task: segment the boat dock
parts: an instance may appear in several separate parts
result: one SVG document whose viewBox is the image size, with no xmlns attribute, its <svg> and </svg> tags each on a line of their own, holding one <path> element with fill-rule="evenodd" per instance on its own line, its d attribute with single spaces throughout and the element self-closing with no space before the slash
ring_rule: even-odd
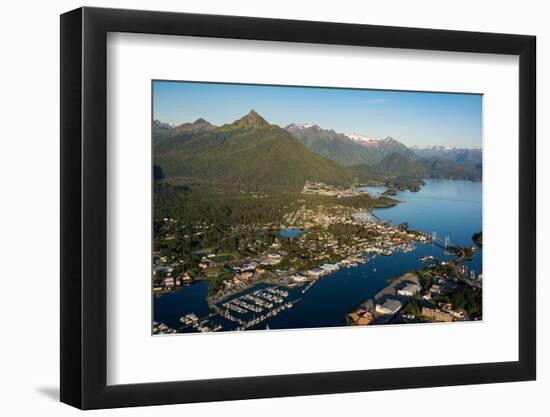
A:
<svg viewBox="0 0 550 417">
<path fill-rule="evenodd" d="M 279 285 L 258 289 L 224 301 L 213 305 L 210 315 L 200 318 L 194 313 L 189 313 L 179 319 L 182 324 L 181 330 L 204 332 L 213 332 L 223 330 L 245 330 L 255 326 L 270 318 L 274 317 L 281 312 L 291 308 L 303 298 L 297 298 L 289 300 L 290 294 L 288 289 Z M 232 325 L 227 322 L 235 323 Z"/>
</svg>

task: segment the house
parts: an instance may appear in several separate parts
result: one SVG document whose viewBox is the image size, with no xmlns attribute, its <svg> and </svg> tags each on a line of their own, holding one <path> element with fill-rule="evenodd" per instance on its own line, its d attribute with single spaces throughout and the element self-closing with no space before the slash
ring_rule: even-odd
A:
<svg viewBox="0 0 550 417">
<path fill-rule="evenodd" d="M 352 325 L 368 325 L 373 321 L 374 317 L 373 315 L 368 309 L 364 308 L 358 308 L 358 309 L 354 311 L 348 315 L 348 318 Z"/>
<path fill-rule="evenodd" d="M 404 287 L 398 290 L 397 294 L 402 296 L 411 297 L 417 294 L 420 290 L 420 286 L 416 284 L 410 283 Z"/>
<path fill-rule="evenodd" d="M 393 315 L 397 313 L 401 308 L 402 307 L 402 303 L 398 300 L 394 299 L 388 299 L 382 304 L 376 304 L 376 312 L 383 315 Z"/>
<path fill-rule="evenodd" d="M 174 268 L 170 266 L 164 265 L 155 265 L 153 268 L 153 274 L 154 276 L 163 275 L 170 276 L 173 271 Z"/>
<path fill-rule="evenodd" d="M 168 288 L 174 287 L 175 283 L 175 281 L 173 277 L 168 277 L 164 279 L 164 283 L 165 287 L 170 287 Z"/>
<path fill-rule="evenodd" d="M 252 278 L 254 274 L 251 272 L 243 272 L 239 274 L 234 275 L 236 276 L 234 277 L 242 281 L 248 280 Z"/>
</svg>

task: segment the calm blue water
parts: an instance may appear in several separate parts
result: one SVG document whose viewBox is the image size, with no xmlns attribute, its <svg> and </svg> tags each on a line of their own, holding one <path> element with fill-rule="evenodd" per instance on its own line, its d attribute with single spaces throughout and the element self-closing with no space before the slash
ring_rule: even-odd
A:
<svg viewBox="0 0 550 417">
<path fill-rule="evenodd" d="M 380 209 L 372 212 L 382 219 L 389 220 L 395 224 L 408 221 L 409 228 L 429 232 L 436 231 L 439 237 L 449 236 L 453 243 L 464 246 L 472 243 L 471 238 L 472 234 L 481 230 L 482 224 L 482 187 L 480 182 L 445 180 L 425 180 L 426 184 L 418 193 L 407 191 L 399 192 L 393 198 L 403 202 L 389 209 Z"/>
<path fill-rule="evenodd" d="M 388 257 L 378 256 L 366 264 L 351 269 L 342 269 L 335 273 L 320 279 L 311 289 L 304 294 L 298 289 L 292 290 L 292 298 L 303 298 L 293 308 L 265 321 L 257 327 L 263 329 L 267 324 L 273 329 L 339 326 L 345 325 L 345 316 L 354 306 L 371 297 L 385 286 L 389 279 L 410 270 L 421 268 L 423 264 L 418 260 L 425 255 L 432 255 L 441 259 L 450 258 L 440 247 L 429 245 L 418 245 L 414 251 L 406 253 L 399 253 Z M 431 233 L 435 231 L 439 237 L 449 236 L 451 243 L 463 246 L 472 245 L 471 235 L 481 230 L 482 220 L 482 184 L 466 181 L 436 180 L 426 180 L 426 185 L 417 193 L 407 191 L 399 192 L 394 198 L 402 202 L 398 205 L 390 208 L 374 210 L 374 214 L 381 219 L 396 224 L 407 222 L 410 229 Z M 208 306 L 206 300 L 208 282 L 201 282 L 182 288 L 176 292 L 155 298 L 154 309 L 155 320 L 164 322 L 170 326 L 178 327 L 178 318 L 189 312 L 194 312 L 199 316 L 208 314 Z M 466 263 L 467 267 L 478 274 L 482 272 L 482 251 L 478 249 L 473 260 Z"/>
<path fill-rule="evenodd" d="M 176 291 L 170 293 L 154 296 L 154 320 L 164 323 L 173 328 L 178 328 L 180 325 L 179 318 L 185 314 L 193 312 L 200 317 L 208 315 L 209 309 L 207 301 L 208 285 L 208 281 L 200 281 L 191 285 L 182 287 Z"/>
<path fill-rule="evenodd" d="M 292 239 L 300 235 L 303 231 L 302 229 L 284 229 L 279 231 L 279 233 L 281 237 Z"/>
</svg>

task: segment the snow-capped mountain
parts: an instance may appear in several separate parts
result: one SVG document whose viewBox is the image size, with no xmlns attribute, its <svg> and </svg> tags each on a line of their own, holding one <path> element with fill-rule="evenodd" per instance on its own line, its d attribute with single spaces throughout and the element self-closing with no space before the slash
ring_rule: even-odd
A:
<svg viewBox="0 0 550 417">
<path fill-rule="evenodd" d="M 412 146 L 411 149 L 420 157 L 439 157 L 437 158 L 452 160 L 461 165 L 474 165 L 482 163 L 482 150 L 478 148 L 460 148 L 456 147 L 435 145 L 436 146 Z"/>
<path fill-rule="evenodd" d="M 411 146 L 411 150 L 412 149 L 420 151 L 424 151 L 445 152 L 449 152 L 459 150 L 466 150 L 479 151 L 482 149 L 476 148 L 462 148 L 454 146 L 431 145 L 415 145 Z"/>
<path fill-rule="evenodd" d="M 353 134 L 344 134 L 350 139 L 366 148 L 379 160 L 383 159 L 384 157 L 393 153 L 399 153 L 413 160 L 417 158 L 416 153 L 399 141 L 391 137 L 381 138 L 368 137 L 363 135 Z"/>
<path fill-rule="evenodd" d="M 390 137 L 383 139 L 368 137 L 357 134 L 349 134 L 339 133 L 331 129 L 324 129 L 313 123 L 301 123 L 288 125 L 285 129 L 292 134 L 303 144 L 315 152 L 321 155 L 334 160 L 344 165 L 351 165 L 364 163 L 369 164 L 375 164 L 381 161 L 385 157 L 393 153 L 398 153 L 403 155 L 412 160 L 417 159 L 415 153 L 400 142 Z"/>
<path fill-rule="evenodd" d="M 346 136 L 331 129 L 324 129 L 313 123 L 300 123 L 286 126 L 285 129 L 290 133 L 304 145 L 314 152 L 344 165 L 351 165 L 369 162 L 374 162 L 366 148 L 352 140 Z"/>
<path fill-rule="evenodd" d="M 315 127 L 321 129 L 316 124 L 312 123 L 299 123 L 297 124 L 291 124 L 285 127 L 285 129 L 289 131 L 292 130 L 298 130 L 298 131 L 307 129 Z"/>
<path fill-rule="evenodd" d="M 346 136 L 351 139 L 358 142 L 372 142 L 380 140 L 380 138 L 370 137 L 369 137 L 362 135 L 350 133 L 345 133 L 345 137 Z"/>
</svg>

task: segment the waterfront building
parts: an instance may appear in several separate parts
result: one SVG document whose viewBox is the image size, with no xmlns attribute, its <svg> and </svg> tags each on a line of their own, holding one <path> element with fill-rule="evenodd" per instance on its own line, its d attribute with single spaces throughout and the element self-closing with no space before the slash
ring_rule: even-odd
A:
<svg viewBox="0 0 550 417">
<path fill-rule="evenodd" d="M 352 325 L 368 325 L 373 321 L 374 317 L 372 313 L 367 309 L 361 307 L 349 314 L 348 317 Z"/>
<path fill-rule="evenodd" d="M 297 283 L 302 283 L 307 281 L 307 277 L 301 274 L 297 273 L 295 274 L 294 274 L 290 277 Z"/>
<path fill-rule="evenodd" d="M 328 273 L 331 273 L 336 271 L 339 269 L 337 265 L 333 264 L 326 263 L 320 266 L 320 268 L 324 270 Z"/>
<path fill-rule="evenodd" d="M 400 289 L 397 291 L 398 295 L 409 297 L 411 297 L 417 294 L 420 290 L 420 286 L 416 284 L 410 283 L 404 287 Z"/>
<path fill-rule="evenodd" d="M 376 304 L 376 312 L 383 315 L 393 315 L 397 313 L 401 308 L 402 307 L 402 303 L 398 300 L 394 299 L 388 299 L 382 304 Z"/>
<path fill-rule="evenodd" d="M 324 269 L 318 268 L 314 268 L 307 271 L 308 275 L 314 277 L 314 278 L 318 278 L 326 274 L 326 272 Z"/>
</svg>

